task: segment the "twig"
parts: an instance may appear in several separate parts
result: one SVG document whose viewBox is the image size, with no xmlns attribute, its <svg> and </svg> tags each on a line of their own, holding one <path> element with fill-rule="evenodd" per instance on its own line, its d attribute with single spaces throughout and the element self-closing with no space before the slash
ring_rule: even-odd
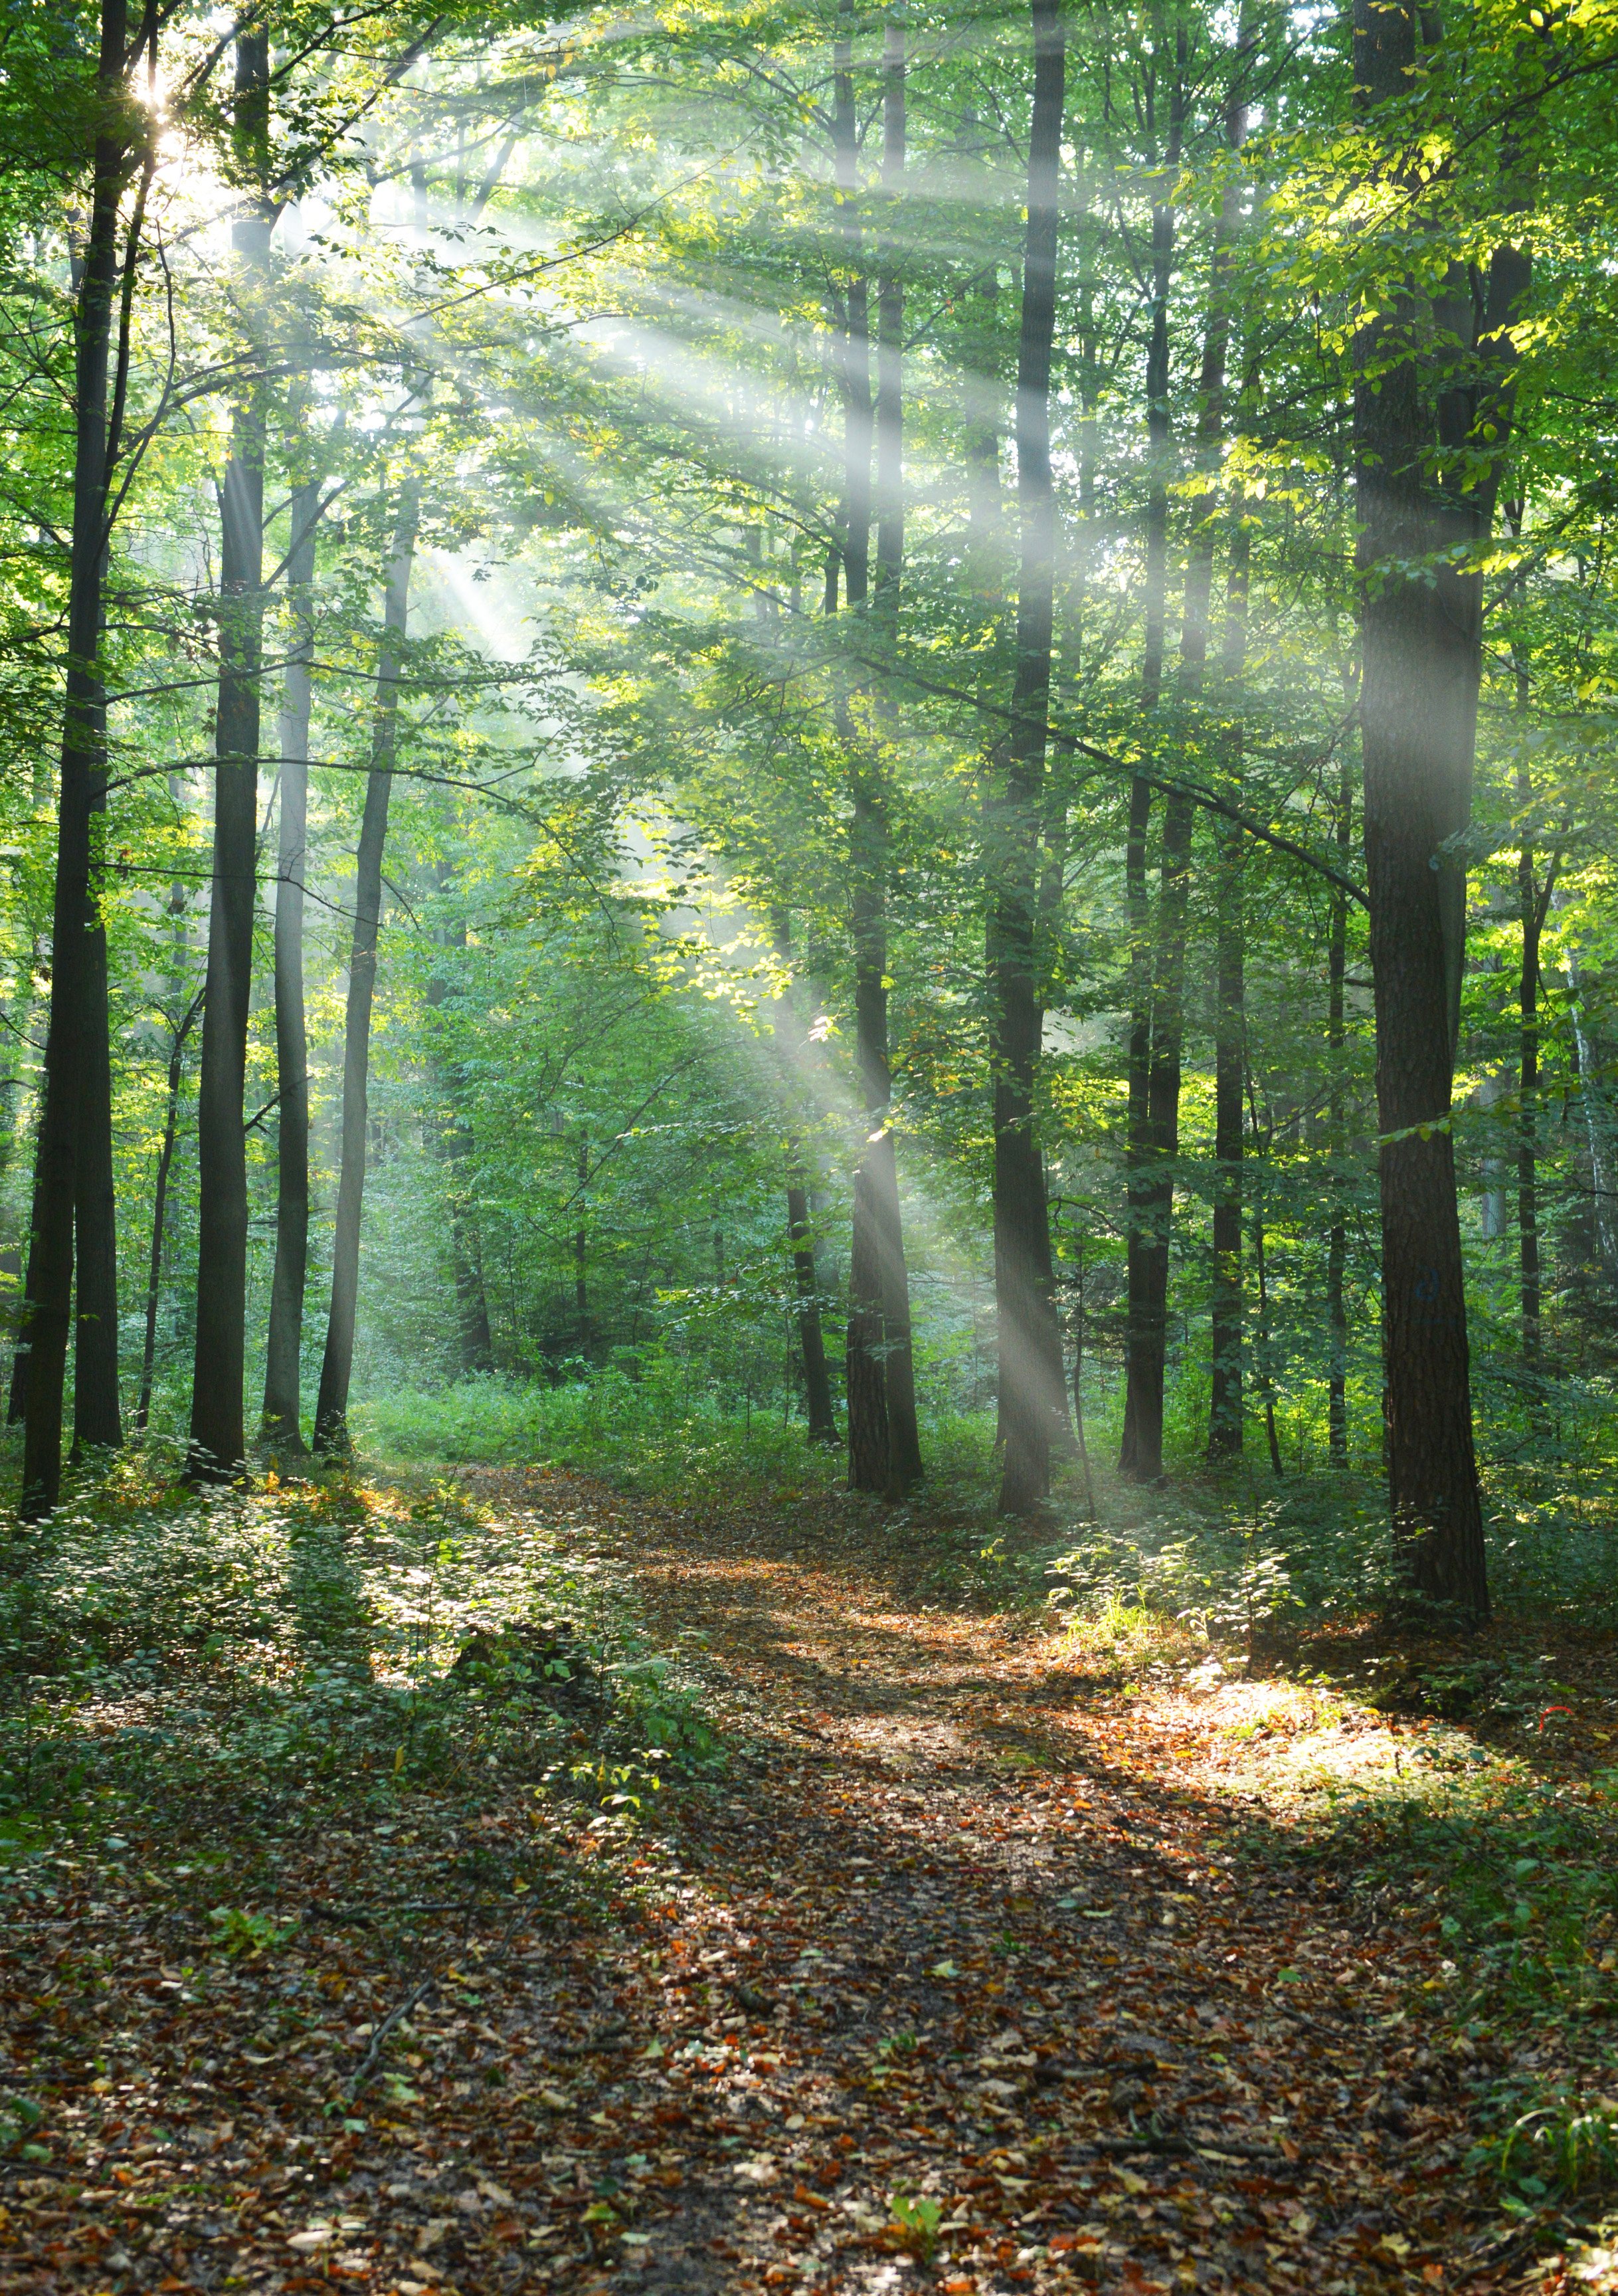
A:
<svg viewBox="0 0 1618 2296">
<path fill-rule="evenodd" d="M 366 2056 L 349 2086 L 349 2101 L 356 2097 L 375 2070 L 382 2046 L 393 2030 L 426 1997 L 437 1984 L 441 1972 L 435 1970 L 396 2007 L 387 2016 L 374 2032 Z"/>
</svg>

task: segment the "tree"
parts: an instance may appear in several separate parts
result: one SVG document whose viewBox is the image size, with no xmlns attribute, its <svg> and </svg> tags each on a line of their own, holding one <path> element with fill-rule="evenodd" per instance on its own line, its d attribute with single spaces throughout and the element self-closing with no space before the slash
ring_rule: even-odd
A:
<svg viewBox="0 0 1618 2296">
<path fill-rule="evenodd" d="M 1054 603 L 1056 521 L 1050 449 L 1050 377 L 1056 312 L 1060 157 L 1066 83 L 1066 44 L 1055 0 L 1034 0 L 1032 14 L 1034 71 L 1017 390 L 1016 429 L 1022 542 L 1012 724 L 989 833 L 991 1007 L 993 1015 L 994 1266 L 999 1357 L 999 1413 L 1003 1450 L 999 1507 L 1003 1513 L 1024 1514 L 1049 1492 L 1051 1439 L 1066 1423 L 1043 1160 L 1035 1126 L 1034 1095 L 1044 1017 L 1036 939 Z"/>
<path fill-rule="evenodd" d="M 1454 849 L 1469 819 L 1481 660 L 1483 596 L 1475 545 L 1487 537 L 1510 419 L 1509 331 L 1526 291 L 1526 258 L 1504 244 L 1493 252 L 1483 309 L 1463 267 L 1452 262 L 1437 294 L 1410 276 L 1359 334 L 1354 443 L 1361 603 L 1364 825 L 1377 1026 L 1386 1443 L 1391 1504 L 1411 1590 L 1462 1614 L 1482 1619 L 1489 1607 L 1471 1406 L 1464 1269 L 1458 1210 L 1450 1101 L 1466 931 L 1465 862 Z M 1354 85 L 1368 125 L 1410 104 L 1412 78 L 1428 53 L 1414 0 L 1356 0 Z"/>
<path fill-rule="evenodd" d="M 370 1036 L 381 906 L 382 866 L 397 745 L 399 693 L 412 570 L 421 513 L 421 480 L 412 473 L 400 485 L 388 573 L 371 759 L 358 849 L 344 1045 L 342 1139 L 330 1311 L 314 1432 L 316 1454 L 345 1453 L 348 1447 L 347 1414 L 358 1293 L 360 1236 L 366 1158 Z"/>
<path fill-rule="evenodd" d="M 236 43 L 234 142 L 240 197 L 232 237 L 248 350 L 249 377 L 235 403 L 231 448 L 220 494 L 219 652 L 211 898 L 198 1114 L 200 1186 L 194 1363 L 189 1452 L 190 1472 L 204 1481 L 233 1476 L 245 1458 L 244 1377 L 249 1200 L 243 1135 L 247 1043 L 257 881 L 257 805 L 260 725 L 266 386 L 252 366 L 263 330 L 262 293 L 274 216 L 267 195 L 270 91 L 268 29 L 241 30 Z"/>
</svg>

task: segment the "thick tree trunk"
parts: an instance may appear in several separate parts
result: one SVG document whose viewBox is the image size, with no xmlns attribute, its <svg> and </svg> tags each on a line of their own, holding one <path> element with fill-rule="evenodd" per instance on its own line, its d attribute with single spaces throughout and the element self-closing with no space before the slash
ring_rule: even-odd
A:
<svg viewBox="0 0 1618 2296">
<path fill-rule="evenodd" d="M 195 1347 L 188 1472 L 198 1480 L 228 1480 L 245 1461 L 244 1392 L 248 1195 L 243 1120 L 247 1040 L 256 897 L 257 763 L 260 733 L 265 393 L 254 381 L 236 406 L 221 503 L 220 663 L 217 718 L 212 884 L 198 1111 L 200 1202 Z M 262 169 L 267 147 L 268 34 L 255 30 L 237 42 L 235 118 L 238 147 Z M 263 278 L 271 226 L 268 211 L 249 201 L 239 216 L 232 234 L 239 275 L 250 295 Z"/>
<path fill-rule="evenodd" d="M 1002 1471 L 999 1503 L 1002 1514 L 1026 1514 L 1049 1493 L 1050 1445 L 1067 1432 L 1061 1338 L 1056 1308 L 1045 1177 L 1034 1111 L 1043 1019 L 1037 929 L 1054 605 L 1055 505 L 1050 454 L 1050 374 L 1055 317 L 1060 151 L 1065 97 L 1066 44 L 1055 0 L 1033 0 L 1034 75 L 1016 415 L 1021 551 L 1013 716 L 997 801 L 990 812 L 992 1051 L 994 1128 L 993 1223 Z"/>
<path fill-rule="evenodd" d="M 1156 1127 L 1168 1080 L 1167 1070 L 1154 1056 L 1156 1026 L 1146 871 L 1151 805 L 1150 785 L 1138 777 L 1132 784 L 1125 865 L 1131 932 L 1131 1021 L 1128 1054 L 1127 1297 L 1125 1324 L 1125 1404 L 1119 1470 L 1135 1480 L 1154 1481 L 1162 1475 L 1164 1322 L 1168 1243 Z M 1152 316 L 1145 377 L 1148 461 L 1141 699 L 1142 717 L 1149 720 L 1161 701 L 1166 624 L 1170 440 L 1168 299 L 1175 237 L 1174 210 L 1169 200 L 1158 200 L 1153 207 L 1151 245 Z M 1171 178 L 1179 162 L 1183 129 L 1183 71 L 1186 36 L 1182 27 L 1176 33 L 1176 67 L 1171 87 L 1164 172 Z M 1189 809 L 1178 800 L 1178 814 L 1165 827 L 1164 875 L 1164 890 L 1181 882 L 1189 830 Z"/>
<path fill-rule="evenodd" d="M 314 1449 L 323 1456 L 347 1452 L 348 1446 L 347 1414 L 357 1306 L 360 1238 L 367 1143 L 369 1037 L 374 991 L 381 898 L 381 874 L 397 736 L 398 693 L 410 583 L 420 512 L 420 483 L 412 478 L 401 488 L 387 584 L 372 757 L 356 859 L 355 903 L 347 999 L 339 1182 L 334 1234 L 331 1297 L 314 1432 Z"/>
<path fill-rule="evenodd" d="M 127 30 L 125 0 L 103 0 L 97 78 L 98 115 L 106 123 L 94 140 L 90 213 L 75 315 L 75 462 L 66 687 L 59 800 L 52 962 L 52 996 L 24 1339 L 29 1349 L 21 1513 L 29 1521 L 47 1515 L 59 1497 L 61 1464 L 61 1413 L 73 1280 L 75 1207 L 87 1179 L 80 1171 L 86 1091 L 95 1091 L 91 890 L 92 815 L 105 760 L 105 687 L 100 668 L 108 472 L 109 370 L 118 270 L 118 205 L 127 149 L 115 130 L 124 88 Z"/>
<path fill-rule="evenodd" d="M 1365 841 L 1377 1021 L 1386 1440 L 1391 1505 L 1406 1581 L 1412 1593 L 1473 1619 L 1488 1614 L 1483 1522 L 1473 1436 L 1464 1280 L 1450 1111 L 1465 938 L 1465 871 L 1440 850 L 1467 824 L 1481 662 L 1482 578 L 1446 554 L 1484 538 L 1492 516 L 1495 472 L 1510 434 L 1510 384 L 1482 391 L 1474 378 L 1510 357 L 1508 327 L 1526 285 L 1526 258 L 1501 248 L 1491 261 L 1484 327 L 1476 332 L 1468 281 L 1458 277 L 1434 310 L 1406 286 L 1361 331 L 1355 418 L 1361 617 Z M 1417 0 L 1354 0 L 1355 84 L 1363 111 L 1406 98 L 1419 60 Z M 1436 449 L 1467 459 L 1466 492 L 1459 476 L 1434 485 L 1428 473 Z M 1441 348 L 1425 356 L 1414 346 L 1427 332 Z"/>
<path fill-rule="evenodd" d="M 309 1214 L 309 1107 L 303 948 L 312 660 L 314 644 L 313 588 L 320 488 L 318 480 L 307 480 L 294 490 L 290 512 L 292 539 L 287 570 L 292 627 L 279 723 L 280 782 L 274 951 L 278 1100 L 278 1177 L 276 1238 L 261 1424 L 262 1440 L 281 1453 L 297 1458 L 306 1452 L 300 1424 L 302 1337 Z"/>
</svg>

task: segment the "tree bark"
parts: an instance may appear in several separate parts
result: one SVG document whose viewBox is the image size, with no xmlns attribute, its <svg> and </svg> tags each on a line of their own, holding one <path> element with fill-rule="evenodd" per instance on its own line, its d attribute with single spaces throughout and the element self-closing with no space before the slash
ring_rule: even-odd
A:
<svg viewBox="0 0 1618 2296">
<path fill-rule="evenodd" d="M 118 207 L 128 150 L 118 123 L 126 85 L 127 10 L 123 0 L 102 0 L 96 86 L 99 125 L 93 148 L 93 181 L 83 266 L 75 308 L 75 461 L 66 682 L 53 928 L 52 995 L 24 1338 L 28 1349 L 21 1512 L 25 1520 L 43 1519 L 58 1502 L 61 1466 L 61 1411 L 71 1307 L 76 1201 L 94 1176 L 80 1173 L 86 1095 L 96 1088 L 91 916 L 92 816 L 105 764 L 105 685 L 100 666 L 109 467 L 109 369 L 118 279 Z"/>
<path fill-rule="evenodd" d="M 1045 1177 L 1034 1102 L 1044 1024 L 1037 928 L 1053 627 L 1056 519 L 1050 449 L 1050 378 L 1055 320 L 1060 155 L 1066 81 L 1066 43 L 1055 0 L 1033 0 L 1034 73 L 1016 414 L 1021 548 L 1013 713 L 997 800 L 990 813 L 992 1051 L 994 1128 L 993 1225 L 1002 1469 L 998 1506 L 1001 1514 L 1026 1514 L 1049 1494 L 1050 1444 L 1067 1434 L 1061 1335 L 1056 1307 Z"/>
<path fill-rule="evenodd" d="M 1344 1096 L 1342 1072 L 1346 1039 L 1345 997 L 1347 913 L 1346 895 L 1334 890 L 1328 959 L 1328 1050 L 1332 1070 L 1329 1122 L 1330 1182 L 1332 1210 L 1328 1257 L 1328 1312 L 1330 1357 L 1328 1373 L 1328 1458 L 1333 1468 L 1346 1469 L 1349 1461 L 1346 1386 L 1348 1323 L 1344 1293 L 1346 1255 Z M 1345 756 L 1341 762 L 1335 829 L 1339 866 L 1346 870 L 1352 849 L 1352 785 L 1351 767 Z"/>
<path fill-rule="evenodd" d="M 74 1463 L 90 1450 L 118 1450 L 123 1442 L 119 1387 L 119 1322 L 117 1266 L 117 1216 L 112 1148 L 108 950 L 95 849 L 104 841 L 105 747 L 91 779 L 92 861 L 85 922 L 84 1041 L 75 1206 Z"/>
<path fill-rule="evenodd" d="M 1483 1524 L 1473 1434 L 1464 1279 L 1450 1112 L 1465 939 L 1465 873 L 1443 849 L 1467 824 L 1481 666 L 1482 580 L 1457 554 L 1486 537 L 1510 424 L 1509 327 L 1528 283 L 1526 258 L 1503 246 L 1492 257 L 1483 328 L 1478 329 L 1465 275 L 1432 308 L 1405 282 L 1360 331 L 1354 414 L 1361 611 L 1364 823 L 1376 1013 L 1383 1259 L 1385 1403 L 1390 1499 L 1404 1579 L 1411 1593 L 1473 1620 L 1489 1613 Z M 1364 115 L 1408 97 L 1419 61 L 1418 0 L 1354 0 L 1355 88 Z M 1436 451 L 1458 459 L 1465 449 L 1473 483 L 1464 490 L 1453 460 L 1437 485 L 1428 475 Z"/>
<path fill-rule="evenodd" d="M 420 512 L 420 484 L 413 477 L 401 488 L 388 576 L 372 752 L 356 861 L 355 903 L 347 999 L 340 1168 L 334 1237 L 331 1304 L 314 1433 L 314 1449 L 319 1456 L 346 1453 L 349 1447 L 347 1414 L 358 1293 L 359 1250 L 367 1142 L 369 1037 L 375 982 L 381 898 L 381 874 L 397 737 L 398 693 L 411 576 Z"/>
<path fill-rule="evenodd" d="M 290 512 L 292 542 L 287 567 L 292 628 L 278 730 L 281 753 L 274 952 L 278 1101 L 277 1226 L 261 1424 L 263 1442 L 294 1458 L 306 1453 L 300 1423 L 302 1336 L 309 1211 L 309 1107 L 303 948 L 312 657 L 314 643 L 313 590 L 320 483 L 313 479 L 295 488 Z"/>
<path fill-rule="evenodd" d="M 245 1459 L 244 1391 L 248 1197 L 243 1120 L 247 1040 L 256 901 L 257 762 L 260 742 L 265 387 L 255 379 L 237 403 L 221 501 L 220 661 L 216 733 L 215 812 L 208 960 L 198 1107 L 200 1204 L 195 1346 L 188 1471 L 197 1481 L 229 1480 Z M 239 165 L 249 181 L 261 184 L 267 168 L 268 34 L 257 29 L 237 39 L 234 126 Z M 232 233 L 239 283 L 249 299 L 262 288 L 272 222 L 262 200 L 245 200 Z M 257 314 L 249 313 L 249 335 L 257 333 Z"/>
<path fill-rule="evenodd" d="M 185 1043 L 202 1005 L 200 991 L 176 1025 L 168 1064 L 164 1129 L 155 1176 L 151 1234 L 149 1256 L 141 1377 L 135 1422 L 137 1433 L 144 1434 L 148 1427 L 154 1381 L 156 1341 L 168 1183 L 176 1139 Z"/>
<path fill-rule="evenodd" d="M 1518 857 L 1518 890 L 1523 938 L 1519 978 L 1519 1126 L 1517 1158 L 1520 1315 L 1524 1367 L 1532 1379 L 1543 1369 L 1542 1294 L 1538 1174 L 1538 1108 L 1540 1081 L 1539 998 L 1543 929 L 1555 889 L 1560 857 L 1558 851 L 1549 856 L 1543 886 L 1539 885 L 1533 846 L 1525 834 Z M 1530 701 L 1527 662 L 1514 652 L 1516 698 L 1519 714 L 1525 713 Z M 1525 766 L 1518 764 L 1516 792 L 1519 808 L 1525 813 L 1532 802 L 1532 780 Z M 1521 507 L 1512 520 L 1514 532 L 1520 532 Z"/>
<path fill-rule="evenodd" d="M 841 721 L 852 757 L 852 899 L 857 1064 L 867 1114 L 873 1123 L 855 1176 L 848 1320 L 846 1344 L 851 1487 L 900 1496 L 915 1485 L 922 1472 L 916 1409 L 908 1283 L 890 1108 L 887 890 L 890 863 L 885 767 L 870 724 L 858 722 L 851 707 Z M 905 160 L 905 53 L 902 29 L 890 23 L 885 34 L 882 185 L 886 199 L 878 283 L 878 389 L 874 424 L 878 564 L 873 617 L 891 644 L 896 635 L 903 547 L 902 369 L 903 282 L 891 209 L 903 186 Z M 869 529 L 870 425 L 860 416 L 868 401 L 869 352 L 862 289 L 857 302 L 851 276 L 846 499 L 850 506 L 846 555 L 848 603 L 856 610 L 865 603 L 865 534 L 858 528 L 862 506 Z M 854 184 L 850 147 L 847 181 Z"/>
<path fill-rule="evenodd" d="M 789 1239 L 792 1242 L 795 1278 L 798 1301 L 797 1321 L 805 1377 L 807 1429 L 811 1440 L 835 1442 L 838 1437 L 824 1341 L 811 1206 L 807 1187 L 801 1180 L 789 1184 L 787 1193 Z"/>
<path fill-rule="evenodd" d="M 811 1440 L 836 1442 L 838 1437 L 822 1326 L 821 1293 L 808 1178 L 801 1162 L 797 1142 L 789 1139 L 787 1144 L 789 1175 L 787 1185 L 788 1229 L 792 1250 L 797 1303 L 796 1322 L 805 1379 L 807 1431 Z M 784 964 L 790 955 L 790 914 L 784 906 L 776 907 L 772 919 L 774 945 Z M 789 986 L 778 1008 L 778 1032 L 782 1021 L 790 1021 L 797 1034 L 797 999 Z"/>
<path fill-rule="evenodd" d="M 1168 1237 L 1162 1210 L 1161 1153 L 1156 1130 L 1168 1073 L 1153 1057 L 1156 1024 L 1146 872 L 1152 794 L 1149 783 L 1138 777 L 1132 783 L 1124 868 L 1131 933 L 1125 1353 L 1125 1405 L 1119 1470 L 1137 1481 L 1156 1481 L 1162 1474 L 1163 1378 Z M 1168 299 L 1175 237 L 1174 209 L 1168 199 L 1154 202 L 1151 241 L 1152 321 L 1145 376 L 1148 462 L 1141 700 L 1142 716 L 1149 721 L 1161 701 L 1165 636 L 1170 441 Z M 1182 138 L 1186 30 L 1178 26 L 1164 152 L 1164 174 L 1178 167 Z M 1164 826 L 1164 882 L 1165 890 L 1180 884 L 1189 830 L 1189 811 L 1182 800 L 1170 801 L 1173 818 Z M 1156 96 L 1155 57 L 1148 105 L 1148 131 L 1152 134 Z"/>
<path fill-rule="evenodd" d="M 587 1270 L 588 1234 L 585 1223 L 586 1191 L 590 1175 L 587 1131 L 581 1129 L 577 1149 L 577 1185 L 578 1224 L 575 1231 L 574 1250 L 577 1344 L 581 1357 L 588 1357 L 591 1341 Z"/>
</svg>

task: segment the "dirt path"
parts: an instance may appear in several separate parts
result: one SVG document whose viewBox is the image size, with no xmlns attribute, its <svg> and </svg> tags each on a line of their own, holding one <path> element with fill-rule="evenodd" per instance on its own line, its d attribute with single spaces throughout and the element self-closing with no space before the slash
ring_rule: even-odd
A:
<svg viewBox="0 0 1618 2296">
<path fill-rule="evenodd" d="M 769 2286 L 878 2290 L 928 2279 L 945 2289 L 1221 2287 L 1483 2286 L 1482 2259 L 1468 2251 L 1455 2095 L 1464 2067 L 1421 2033 L 1418 2005 L 1437 1957 L 1405 1924 L 1378 1931 L 1352 1910 L 1340 1876 L 1295 1855 L 1251 1810 L 1186 1786 L 1187 1697 L 1152 1709 L 1090 1690 L 1060 1665 L 1059 1645 L 950 1610 L 903 1608 L 877 1570 L 793 1554 L 780 1533 L 674 1525 L 635 1564 L 644 1600 L 664 1636 L 704 1634 L 712 1698 L 747 1747 L 711 1814 L 686 1818 L 687 1882 L 652 1993 L 633 2002 L 635 2038 L 653 2028 L 666 2054 L 669 2124 L 682 2183 L 637 2216 L 639 2254 L 618 2255 L 617 2284 L 692 2292 Z M 895 2194 L 937 2202 L 937 2239 L 902 2240 Z"/>
<path fill-rule="evenodd" d="M 0 2158 L 0 2288 L 15 2295 L 324 2289 L 452 2296 L 545 2287 L 573 2296 L 919 2291 L 1308 2289 L 1314 2295 L 1492 2285 L 1464 2154 L 1466 2061 L 1442 2037 L 1438 1940 L 1394 1906 L 1377 1915 L 1219 1770 L 1220 1685 L 1181 1681 L 1133 1698 L 1080 1675 L 1057 1642 L 903 1595 L 916 1556 L 856 1505 L 797 1521 L 698 1521 L 565 1479 L 470 1478 L 503 1521 L 564 1524 L 568 1550 L 634 1582 L 653 1636 L 698 1668 L 731 1751 L 722 1774 L 652 1802 L 650 1824 L 627 1831 L 509 1767 L 454 1794 L 354 1792 L 323 1816 L 294 1791 L 168 1808 L 136 1838 L 37 1862 L 17 1884 L 0 1956 L 16 2087 L 45 2100 L 44 2144 Z"/>
</svg>

